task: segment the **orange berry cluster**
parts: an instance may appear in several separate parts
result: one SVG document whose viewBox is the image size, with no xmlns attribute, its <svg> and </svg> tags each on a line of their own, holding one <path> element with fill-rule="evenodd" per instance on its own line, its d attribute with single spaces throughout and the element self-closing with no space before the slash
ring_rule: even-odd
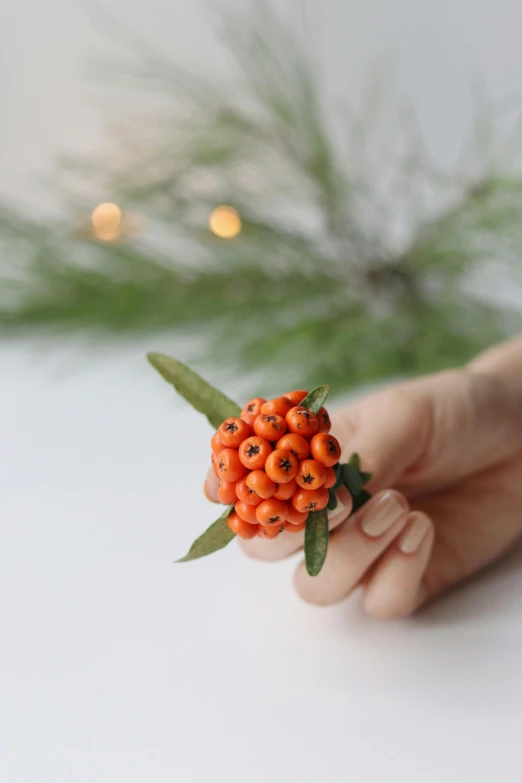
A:
<svg viewBox="0 0 522 783">
<path fill-rule="evenodd" d="M 255 398 L 246 403 L 240 416 L 226 419 L 211 439 L 213 470 L 220 480 L 218 497 L 223 504 L 236 506 L 227 519 L 228 526 L 239 536 L 246 539 L 257 536 L 272 539 L 284 530 L 294 533 L 304 529 L 309 512 L 325 509 L 329 500 L 329 490 L 337 482 L 334 467 L 340 460 L 341 450 L 337 439 L 330 434 L 331 423 L 327 411 L 323 408 L 316 414 L 300 404 L 308 394 L 303 390 L 296 390 L 274 399 Z"/>
</svg>

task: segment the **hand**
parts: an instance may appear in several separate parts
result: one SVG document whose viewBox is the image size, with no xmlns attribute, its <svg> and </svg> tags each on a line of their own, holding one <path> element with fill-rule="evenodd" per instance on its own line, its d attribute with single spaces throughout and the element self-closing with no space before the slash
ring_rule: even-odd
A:
<svg viewBox="0 0 522 783">
<path fill-rule="evenodd" d="M 330 604 L 346 598 L 357 585 L 364 587 L 364 607 L 370 616 L 385 618 L 408 615 L 424 602 L 488 565 L 506 551 L 522 533 L 522 399 L 499 374 L 483 372 L 481 362 L 469 369 L 441 373 L 377 391 L 333 415 L 332 431 L 341 442 L 344 462 L 354 450 L 361 454 L 362 468 L 374 474 L 368 488 L 375 496 L 348 520 L 351 503 L 348 491 L 341 487 L 338 508 L 330 514 L 331 533 L 327 558 L 319 576 L 309 577 L 302 561 L 295 572 L 295 587 L 302 598 L 314 604 Z M 282 534 L 274 542 L 257 539 L 240 542 L 248 555 L 266 560 L 283 559 L 303 546 L 303 534 Z M 210 499 L 217 499 L 216 478 L 210 473 L 205 490 Z"/>
</svg>

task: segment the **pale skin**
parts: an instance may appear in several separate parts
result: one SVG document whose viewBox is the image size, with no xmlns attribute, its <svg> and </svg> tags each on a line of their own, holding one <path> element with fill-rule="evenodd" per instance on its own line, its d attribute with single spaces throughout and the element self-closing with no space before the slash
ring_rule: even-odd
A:
<svg viewBox="0 0 522 783">
<path fill-rule="evenodd" d="M 362 468 L 374 473 L 368 488 L 375 497 L 348 519 L 352 499 L 343 487 L 338 493 L 339 507 L 329 514 L 331 533 L 327 558 L 319 576 L 309 577 L 302 560 L 297 567 L 293 583 L 300 597 L 313 604 L 326 605 L 345 600 L 356 587 L 363 587 L 365 611 L 374 618 L 391 618 L 409 615 L 427 601 L 475 574 L 511 548 L 522 535 L 522 338 L 517 338 L 484 352 L 463 369 L 439 373 L 384 388 L 365 397 L 332 415 L 332 430 L 342 445 L 344 462 L 354 450 L 361 454 Z M 282 534 L 275 540 L 254 539 L 240 542 L 247 555 L 264 560 L 280 560 L 303 548 L 303 534 Z M 210 471 L 205 488 L 208 499 L 217 500 L 217 479 Z"/>
</svg>

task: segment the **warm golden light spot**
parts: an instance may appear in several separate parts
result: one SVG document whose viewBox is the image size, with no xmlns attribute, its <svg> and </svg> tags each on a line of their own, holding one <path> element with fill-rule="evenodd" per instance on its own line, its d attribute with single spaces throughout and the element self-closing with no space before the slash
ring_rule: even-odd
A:
<svg viewBox="0 0 522 783">
<path fill-rule="evenodd" d="M 240 217 L 237 211 L 232 207 L 225 205 L 220 205 L 213 210 L 209 217 L 209 226 L 212 232 L 217 236 L 224 239 L 229 239 L 233 238 L 239 234 L 242 226 Z"/>
<path fill-rule="evenodd" d="M 99 239 L 105 241 L 112 241 L 118 238 L 121 234 L 122 212 L 118 205 L 109 202 L 105 202 L 98 205 L 94 210 L 91 217 L 91 222 L 94 235 Z"/>
</svg>

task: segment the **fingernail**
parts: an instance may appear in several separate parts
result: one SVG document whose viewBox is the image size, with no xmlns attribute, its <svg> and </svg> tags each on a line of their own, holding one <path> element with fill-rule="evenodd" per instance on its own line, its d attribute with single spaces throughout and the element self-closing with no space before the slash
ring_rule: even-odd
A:
<svg viewBox="0 0 522 783">
<path fill-rule="evenodd" d="M 337 505 L 335 509 L 328 511 L 328 517 L 330 518 L 338 516 L 344 513 L 348 514 L 347 508 L 341 500 L 337 497 Z"/>
<path fill-rule="evenodd" d="M 417 551 L 429 530 L 430 526 L 429 519 L 423 514 L 419 512 L 413 512 L 410 516 L 408 527 L 399 540 L 399 548 L 402 553 L 407 554 L 412 554 Z"/>
<path fill-rule="evenodd" d="M 352 500 L 351 496 L 346 488 L 341 487 L 336 494 L 337 504 L 336 509 L 328 511 L 328 515 L 329 519 L 336 518 L 340 516 L 347 517 L 350 513 L 352 509 Z M 342 501 L 344 497 L 345 501 Z"/>
<path fill-rule="evenodd" d="M 371 505 L 365 513 L 361 523 L 362 530 L 369 536 L 376 537 L 381 535 L 395 523 L 405 511 L 401 505 L 390 492 L 385 492 L 377 502 Z"/>
</svg>

